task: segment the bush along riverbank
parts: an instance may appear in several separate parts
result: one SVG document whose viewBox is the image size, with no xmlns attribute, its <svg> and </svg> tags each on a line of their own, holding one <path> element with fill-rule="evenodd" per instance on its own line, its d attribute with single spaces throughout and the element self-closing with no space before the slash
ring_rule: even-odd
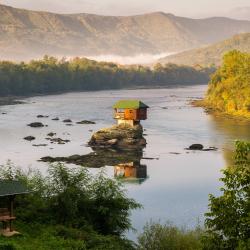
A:
<svg viewBox="0 0 250 250">
<path fill-rule="evenodd" d="M 131 209 L 138 209 L 142 207 L 136 201 L 127 197 L 123 186 L 119 181 L 108 178 L 102 172 L 95 176 L 90 175 L 86 169 L 82 167 L 69 168 L 61 164 L 50 165 L 46 178 L 39 172 L 30 171 L 26 173 L 10 164 L 0 167 L 0 179 L 18 180 L 25 184 L 33 192 L 22 197 L 16 197 L 15 209 L 17 218 L 14 227 L 23 234 L 8 238 L 0 237 L 0 249 L 25 250 L 35 249 L 40 250 L 57 250 L 72 249 L 83 250 L 87 249 L 94 250 L 169 250 L 178 250 L 182 249 L 189 250 L 248 250 L 250 245 L 250 229 L 249 225 L 250 217 L 249 211 L 250 193 L 250 142 L 236 142 L 236 149 L 234 163 L 223 170 L 221 196 L 217 197 L 210 195 L 209 200 L 209 209 L 205 216 L 205 225 L 192 230 L 186 230 L 175 226 L 169 223 L 162 224 L 151 222 L 145 225 L 144 230 L 138 238 L 138 243 L 131 242 L 122 235 L 132 227 L 129 218 Z"/>
<path fill-rule="evenodd" d="M 216 72 L 212 77 L 210 82 L 208 88 L 205 99 L 200 101 L 195 101 L 192 103 L 196 106 L 201 106 L 205 107 L 208 112 L 223 113 L 230 116 L 243 118 L 250 119 L 250 53 L 243 53 L 239 51 L 231 51 L 224 56 L 222 65 Z"/>
</svg>

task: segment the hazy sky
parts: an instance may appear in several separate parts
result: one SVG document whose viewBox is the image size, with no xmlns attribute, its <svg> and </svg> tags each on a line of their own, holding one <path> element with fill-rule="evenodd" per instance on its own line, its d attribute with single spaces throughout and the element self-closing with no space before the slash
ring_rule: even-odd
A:
<svg viewBox="0 0 250 250">
<path fill-rule="evenodd" d="M 157 11 L 162 11 L 179 15 L 197 17 L 201 17 L 215 15 L 222 15 L 237 7 L 250 6 L 250 0 L 0 0 L 0 3 L 10 5 L 14 7 L 18 7 L 36 10 L 43 10 L 64 13 L 80 13 L 78 12 L 92 13 L 108 15 L 129 15 Z"/>
</svg>

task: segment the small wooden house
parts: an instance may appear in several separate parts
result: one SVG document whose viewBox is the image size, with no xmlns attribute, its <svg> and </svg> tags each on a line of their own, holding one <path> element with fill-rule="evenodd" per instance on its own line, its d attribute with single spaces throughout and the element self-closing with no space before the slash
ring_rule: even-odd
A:
<svg viewBox="0 0 250 250">
<path fill-rule="evenodd" d="M 147 110 L 149 107 L 145 104 L 139 100 L 120 100 L 113 105 L 113 107 L 115 111 L 114 117 L 117 121 L 118 125 L 120 124 L 124 124 L 128 125 L 133 126 L 140 123 L 140 120 L 146 120 L 147 118 Z"/>
<path fill-rule="evenodd" d="M 1 232 L 0 230 L 0 234 L 7 235 L 5 236 L 10 236 L 17 233 L 13 231 L 12 223 L 16 218 L 14 215 L 14 200 L 16 195 L 25 194 L 29 193 L 28 189 L 21 183 L 19 181 L 11 180 L 0 180 L 0 222 L 2 222 L 3 226 Z"/>
</svg>

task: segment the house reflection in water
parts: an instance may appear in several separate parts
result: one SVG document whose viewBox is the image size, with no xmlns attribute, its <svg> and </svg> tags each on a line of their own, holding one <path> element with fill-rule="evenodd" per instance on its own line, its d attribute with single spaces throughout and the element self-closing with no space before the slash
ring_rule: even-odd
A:
<svg viewBox="0 0 250 250">
<path fill-rule="evenodd" d="M 120 164 L 114 166 L 114 176 L 117 178 L 119 178 L 126 182 L 141 184 L 143 182 L 148 178 L 147 173 L 147 166 L 145 165 L 140 164 L 140 162 L 138 161 L 136 162 L 132 162 Z"/>
</svg>

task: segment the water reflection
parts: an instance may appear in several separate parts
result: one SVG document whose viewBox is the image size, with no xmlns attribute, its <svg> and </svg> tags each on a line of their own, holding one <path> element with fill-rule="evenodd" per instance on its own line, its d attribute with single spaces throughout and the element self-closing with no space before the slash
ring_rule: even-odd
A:
<svg viewBox="0 0 250 250">
<path fill-rule="evenodd" d="M 250 121 L 248 120 L 242 120 L 226 117 L 221 116 L 223 115 L 216 115 L 213 114 L 209 115 L 210 120 L 210 124 L 213 130 L 216 131 L 215 135 L 217 138 L 218 143 L 222 145 L 219 146 L 223 149 L 223 156 L 226 162 L 227 166 L 229 166 L 233 164 L 234 150 L 234 144 L 236 140 L 250 141 Z"/>
<path fill-rule="evenodd" d="M 99 168 L 107 166 L 114 166 L 114 176 L 122 179 L 127 181 L 141 184 L 143 182 L 147 179 L 147 166 L 140 163 L 143 156 L 143 152 L 142 149 L 124 150 L 113 149 L 107 148 L 93 148 L 93 152 L 83 155 L 74 155 L 66 157 L 51 157 L 49 156 L 41 158 L 41 161 L 46 162 L 66 162 L 64 163 L 79 165 L 84 167 L 93 168 Z"/>
<path fill-rule="evenodd" d="M 133 162 L 123 163 L 119 164 L 114 167 L 114 175 L 115 177 L 120 179 L 125 182 L 140 184 L 142 183 L 148 178 L 147 173 L 147 166 L 140 163 L 140 161 L 135 161 L 137 162 Z"/>
</svg>

